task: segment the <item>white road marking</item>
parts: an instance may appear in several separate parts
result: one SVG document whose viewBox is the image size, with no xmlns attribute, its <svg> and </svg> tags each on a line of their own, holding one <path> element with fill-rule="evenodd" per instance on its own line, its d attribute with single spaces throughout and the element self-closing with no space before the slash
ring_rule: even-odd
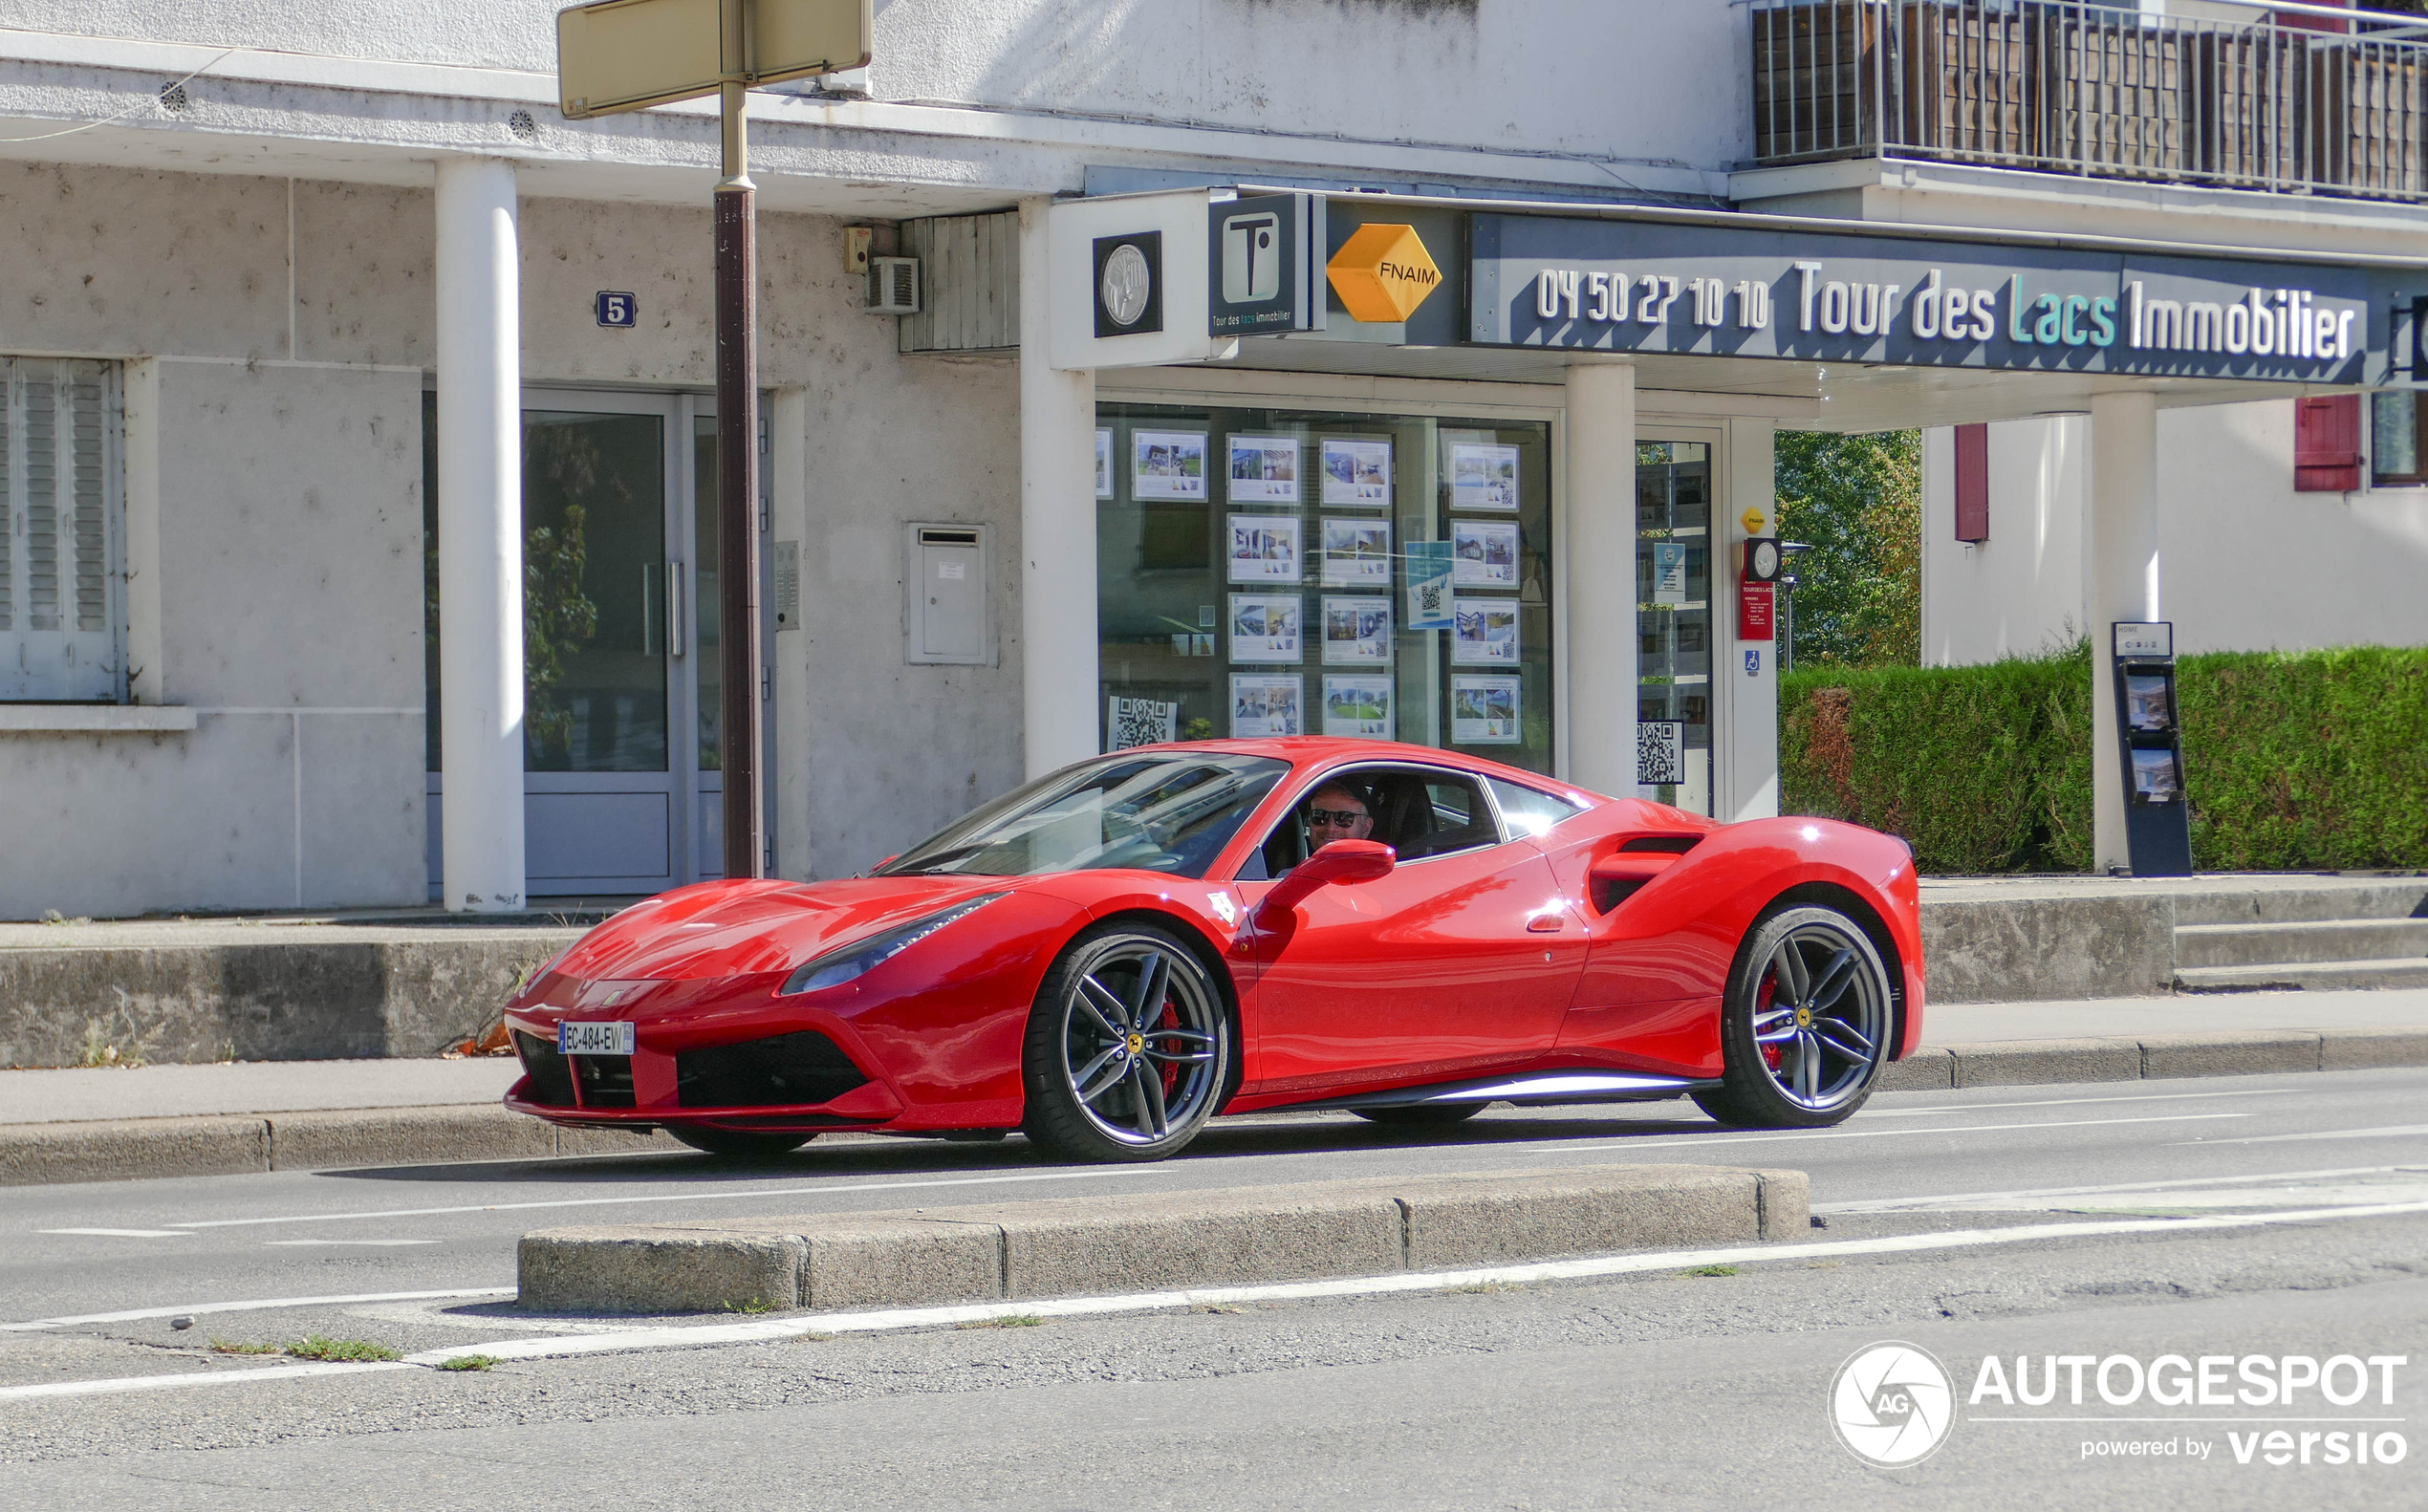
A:
<svg viewBox="0 0 2428 1512">
<path fill-rule="evenodd" d="M 182 1231 L 297 1222 L 320 1222 L 494 1212 L 721 1199 L 739 1200 L 766 1198 L 1035 1182 L 1100 1177 L 1138 1177 L 1161 1174 L 1166 1168 L 1154 1166 L 1127 1166 L 979 1177 L 961 1177 L 937 1180 L 840 1183 L 788 1188 L 665 1194 L 448 1206 L 413 1209 L 296 1215 L 183 1222 L 174 1226 Z"/>
<path fill-rule="evenodd" d="M 1615 1140 L 1572 1144 L 1547 1148 L 1543 1153 L 1559 1155 L 1623 1149 L 1649 1152 L 1681 1147 L 1787 1141 L 1820 1142 L 1895 1135 L 1939 1135 L 1973 1133 L 2110 1126 L 2131 1124 L 2231 1119 L 2252 1116 L 2239 1112 L 2129 1118 L 2050 1121 L 1950 1127 L 1875 1129 L 1829 1128 L 1784 1133 L 1725 1135 L 1714 1137 L 1677 1139 L 1646 1135 Z"/>
<path fill-rule="evenodd" d="M 437 1244 L 444 1242 L 438 1239 L 383 1239 L 351 1240 L 308 1239 L 304 1240 L 271 1241 L 262 1242 L 265 1247 L 345 1246 L 359 1247 L 383 1247 Z"/>
<path fill-rule="evenodd" d="M 434 1366 L 473 1353 L 504 1361 L 776 1341 L 813 1334 L 886 1331 L 1027 1316 L 1077 1317 L 1169 1310 L 1186 1307 L 1430 1291 L 1486 1285 L 1521 1285 L 1670 1270 L 1715 1264 L 1739 1264 L 2007 1245 L 2047 1241 L 2157 1233 L 2188 1233 L 2343 1219 L 2428 1214 L 2428 1201 L 2262 1214 L 2060 1223 L 1846 1241 L 1738 1246 L 1364 1278 L 1107 1296 L 791 1316 L 743 1323 L 658 1327 L 532 1339 L 517 1338 L 449 1347 L 407 1355 L 401 1366 Z M 362 1365 L 274 1368 L 0 1388 L 0 1401 L 210 1385 L 306 1374 L 358 1372 L 400 1367 Z"/>
<path fill-rule="evenodd" d="M 1987 1102 L 1970 1105 L 1908 1109 L 1865 1109 L 1857 1118 L 1915 1116 L 1959 1112 L 1978 1113 L 2018 1108 L 2193 1099 L 2208 1099 L 2231 1097 L 2299 1095 L 2308 1089 L 2242 1090 L 2164 1094 L 2144 1094 L 2019 1101 Z"/>
<path fill-rule="evenodd" d="M 2175 1189 L 2206 1189 L 2231 1183 L 2282 1183 L 2399 1175 L 2428 1168 L 2384 1166 L 2280 1173 L 2254 1173 L 2236 1176 L 2212 1176 L 2111 1184 L 1951 1194 L 1938 1196 L 1868 1199 L 1811 1204 L 1810 1212 L 1821 1215 L 1891 1212 L 1911 1209 L 1928 1209 L 1950 1204 L 1995 1200 L 2165 1191 Z"/>
<path fill-rule="evenodd" d="M 2183 1143 L 2233 1145 L 2278 1142 L 2292 1142 L 2381 1137 L 2385 1138 L 2413 1137 L 2428 1134 L 2428 1125 L 2399 1126 L 2305 1133 L 2219 1140 L 2188 1141 Z"/>
<path fill-rule="evenodd" d="M 190 1232 L 183 1229 L 156 1230 L 92 1227 L 74 1227 L 35 1231 L 39 1234 L 135 1238 L 145 1239 L 178 1237 L 191 1237 Z"/>
<path fill-rule="evenodd" d="M 284 1309 L 314 1307 L 438 1299 L 467 1299 L 516 1295 L 516 1287 L 431 1290 L 255 1300 L 184 1305 L 55 1317 L 0 1325 L 0 1331 L 33 1331 L 78 1326 L 141 1321 L 180 1316 Z"/>
</svg>

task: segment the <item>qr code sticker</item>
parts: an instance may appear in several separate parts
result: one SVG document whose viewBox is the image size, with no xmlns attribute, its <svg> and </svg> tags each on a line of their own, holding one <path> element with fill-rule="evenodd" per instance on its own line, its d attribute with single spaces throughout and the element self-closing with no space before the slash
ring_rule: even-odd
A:
<svg viewBox="0 0 2428 1512">
<path fill-rule="evenodd" d="M 1682 724 L 1672 722 L 1644 722 L 1639 724 L 1637 781 L 1639 785 L 1680 785 L 1685 781 Z"/>
<path fill-rule="evenodd" d="M 1173 742 L 1176 738 L 1179 702 L 1116 697 L 1109 698 L 1107 750 L 1118 750 L 1145 745 Z"/>
</svg>

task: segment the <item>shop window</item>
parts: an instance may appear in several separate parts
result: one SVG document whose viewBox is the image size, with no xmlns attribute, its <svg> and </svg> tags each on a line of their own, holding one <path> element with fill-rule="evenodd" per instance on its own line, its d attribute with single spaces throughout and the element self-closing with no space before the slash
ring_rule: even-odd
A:
<svg viewBox="0 0 2428 1512">
<path fill-rule="evenodd" d="M 119 374 L 116 363 L 0 358 L 0 702 L 117 702 L 126 698 L 122 582 L 123 486 Z"/>
<path fill-rule="evenodd" d="M 1988 425 L 1978 423 L 1954 427 L 1954 477 L 1955 537 L 1959 542 L 1978 544 L 1989 538 L 1989 513 L 1987 446 Z"/>
<path fill-rule="evenodd" d="M 1638 444 L 1637 473 L 1639 778 L 1659 801 L 1707 814 L 1712 810 L 1713 775 L 1710 709 L 1713 654 L 1710 637 L 1711 594 L 1710 505 L 1712 483 L 1710 447 L 1702 443 L 1646 442 Z"/>
<path fill-rule="evenodd" d="M 2359 487 L 2360 410 L 2358 395 L 2295 400 L 2294 485 L 2297 491 L 2349 491 Z"/>
<path fill-rule="evenodd" d="M 1465 750 L 1548 773 L 1551 753 L 1550 425 L 1248 408 L 1202 409 L 1107 402 L 1098 409 L 1096 446 L 1102 746 L 1109 750 L 1158 741 L 1308 734 L 1390 739 Z"/>
<path fill-rule="evenodd" d="M 2371 395 L 2371 432 L 2369 453 L 2374 486 L 2416 486 L 2428 483 L 2428 464 L 2424 464 L 2419 442 L 2428 428 L 2422 424 L 2422 392 L 2396 389 Z"/>
</svg>

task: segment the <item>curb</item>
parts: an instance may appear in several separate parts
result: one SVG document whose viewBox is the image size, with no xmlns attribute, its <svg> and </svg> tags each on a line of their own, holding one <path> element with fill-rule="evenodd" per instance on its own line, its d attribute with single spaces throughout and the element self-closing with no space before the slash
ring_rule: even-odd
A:
<svg viewBox="0 0 2428 1512">
<path fill-rule="evenodd" d="M 519 1305 L 545 1311 L 675 1313 L 736 1307 L 819 1308 L 940 1305 L 1377 1275 L 1634 1249 L 1789 1238 L 1809 1228 L 1809 1178 L 1801 1172 L 1667 1165 L 1593 1167 L 1566 1173 L 1507 1172 L 969 1205 L 939 1215 L 851 1214 L 748 1220 L 739 1223 L 558 1228 L 525 1235 L 518 1249 Z"/>
<path fill-rule="evenodd" d="M 685 1148 L 664 1135 L 561 1129 L 490 1104 L 0 1126 L 0 1187 L 409 1163 L 548 1158 L 571 1156 L 679 1153 Z M 2310 1031 L 2264 1030 L 2113 1038 L 2005 1041 L 1924 1048 L 1884 1070 L 1878 1090 L 1898 1091 L 2428 1066 L 2428 1029 L 2358 1027 Z"/>
<path fill-rule="evenodd" d="M 2162 1079 L 2428 1066 L 2428 1028 L 2354 1027 L 2319 1030 L 2240 1030 L 2122 1037 L 2001 1041 L 1924 1048 L 1885 1069 L 1877 1090 L 1890 1091 Z"/>
<path fill-rule="evenodd" d="M 297 1112 L 263 1115 L 170 1117 L 0 1126 L 0 1186 L 245 1174 L 399 1163 L 467 1161 L 624 1153 L 669 1153 L 684 1148 L 661 1134 L 635 1135 L 614 1132 L 562 1129 L 491 1104 L 391 1109 Z"/>
</svg>

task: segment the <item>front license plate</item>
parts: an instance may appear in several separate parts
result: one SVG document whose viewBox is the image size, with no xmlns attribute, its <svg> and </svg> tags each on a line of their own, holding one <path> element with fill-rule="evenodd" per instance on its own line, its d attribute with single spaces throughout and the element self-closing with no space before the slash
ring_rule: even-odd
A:
<svg viewBox="0 0 2428 1512">
<path fill-rule="evenodd" d="M 560 1021 L 558 1027 L 558 1048 L 562 1054 L 630 1056 L 635 1054 L 635 1025 L 629 1021 L 591 1022 Z"/>
</svg>

